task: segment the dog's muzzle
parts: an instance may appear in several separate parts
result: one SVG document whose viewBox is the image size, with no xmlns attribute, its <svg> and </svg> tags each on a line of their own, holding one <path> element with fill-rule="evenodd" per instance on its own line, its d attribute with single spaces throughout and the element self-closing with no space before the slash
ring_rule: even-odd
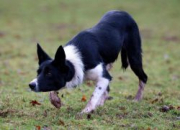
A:
<svg viewBox="0 0 180 130">
<path fill-rule="evenodd" d="M 29 86 L 32 91 L 36 91 L 37 92 L 38 91 L 37 87 L 38 89 L 37 80 L 38 79 L 36 79 L 32 80 L 29 84 Z"/>
<path fill-rule="evenodd" d="M 32 89 L 30 90 L 34 90 L 36 86 L 37 85 L 33 82 L 29 84 L 29 87 Z"/>
</svg>

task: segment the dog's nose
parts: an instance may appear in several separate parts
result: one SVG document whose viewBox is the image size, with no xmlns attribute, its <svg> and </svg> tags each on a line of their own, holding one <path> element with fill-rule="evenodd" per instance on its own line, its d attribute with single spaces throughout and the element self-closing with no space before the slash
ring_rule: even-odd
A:
<svg viewBox="0 0 180 130">
<path fill-rule="evenodd" d="M 32 89 L 30 90 L 34 90 L 36 86 L 36 83 L 32 82 L 28 84 L 30 85 L 28 86 Z"/>
</svg>

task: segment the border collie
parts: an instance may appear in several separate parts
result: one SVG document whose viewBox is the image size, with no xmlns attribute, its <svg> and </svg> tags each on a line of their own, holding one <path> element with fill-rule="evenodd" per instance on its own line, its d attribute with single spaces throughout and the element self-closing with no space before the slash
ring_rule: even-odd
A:
<svg viewBox="0 0 180 130">
<path fill-rule="evenodd" d="M 130 65 L 131 68 L 136 75 L 139 79 L 139 87 L 134 100 L 141 101 L 144 88 L 147 81 L 147 76 L 143 70 L 142 59 L 141 39 L 138 27 L 136 23 L 133 19 L 128 13 L 121 11 L 117 11 L 113 10 L 106 13 L 97 24 L 93 27 L 89 29 L 82 31 L 70 40 L 64 47 L 60 46 L 57 50 L 56 54 L 54 59 L 51 59 L 40 46 L 41 45 L 37 44 L 37 51 L 39 62 L 39 68 L 37 71 L 37 78 L 30 82 L 29 85 L 32 91 L 39 92 L 57 91 L 64 87 L 69 88 L 73 88 L 80 85 L 86 80 L 90 80 L 95 81 L 96 85 L 95 89 L 86 107 L 82 111 L 82 113 L 88 113 L 94 110 L 99 106 L 102 106 L 107 99 L 110 88 L 109 84 L 112 78 L 108 71 L 112 67 L 112 63 L 117 59 L 121 50 L 121 56 L 122 68 L 125 69 Z"/>
</svg>

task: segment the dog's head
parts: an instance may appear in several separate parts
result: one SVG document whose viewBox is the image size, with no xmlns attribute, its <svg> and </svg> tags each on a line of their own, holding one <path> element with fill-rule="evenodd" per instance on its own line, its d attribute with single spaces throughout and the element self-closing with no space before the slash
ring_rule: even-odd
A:
<svg viewBox="0 0 180 130">
<path fill-rule="evenodd" d="M 39 67 L 37 71 L 37 78 L 36 78 L 29 83 L 29 87 L 32 88 L 30 89 L 36 92 L 40 92 L 55 91 L 60 89 L 65 86 L 66 82 L 70 80 L 69 71 L 70 71 L 70 67 L 68 63 L 68 61 L 66 61 L 66 58 L 64 50 L 62 46 L 61 46 L 58 48 L 54 59 L 51 59 L 45 52 L 38 43 L 37 45 L 37 51 L 39 62 Z"/>
</svg>

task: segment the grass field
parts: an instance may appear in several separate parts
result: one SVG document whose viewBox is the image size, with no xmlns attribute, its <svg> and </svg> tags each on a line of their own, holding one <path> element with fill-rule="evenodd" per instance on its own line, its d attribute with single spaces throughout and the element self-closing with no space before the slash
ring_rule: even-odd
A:
<svg viewBox="0 0 180 130">
<path fill-rule="evenodd" d="M 92 130 L 96 129 L 103 130 L 129 129 L 140 130 L 176 130 L 180 129 L 180 39 L 180 15 L 179 0 L 153 0 L 149 1 L 141 0 L 108 0 L 69 0 L 65 1 L 59 0 L 46 0 L 48 1 L 39 0 L 35 1 L 31 0 L 1 0 L 0 3 L 0 130 L 12 129 L 21 130 L 48 129 L 52 130 L 63 129 L 87 129 Z M 53 57 L 55 52 L 59 45 L 63 45 L 81 30 L 88 28 L 96 24 L 103 14 L 108 11 L 113 9 L 123 10 L 129 12 L 138 23 L 141 33 L 143 45 L 143 56 L 144 68 L 149 78 L 145 91 L 143 100 L 138 103 L 132 101 L 132 98 L 135 94 L 138 88 L 138 80 L 129 67 L 124 73 L 121 68 L 120 57 L 111 71 L 113 78 L 110 95 L 114 98 L 106 102 L 104 106 L 98 108 L 92 115 L 80 115 L 78 114 L 85 106 L 88 101 L 82 102 L 81 99 L 84 94 L 88 100 L 94 88 L 93 86 L 85 84 L 78 88 L 71 90 L 62 90 L 59 94 L 64 105 L 59 109 L 54 108 L 50 103 L 48 93 L 36 93 L 29 91 L 28 84 L 36 75 L 36 70 L 38 66 L 36 51 L 36 43 L 39 42 L 44 49 Z M 33 106 L 30 101 L 35 100 L 41 104 Z"/>
</svg>

